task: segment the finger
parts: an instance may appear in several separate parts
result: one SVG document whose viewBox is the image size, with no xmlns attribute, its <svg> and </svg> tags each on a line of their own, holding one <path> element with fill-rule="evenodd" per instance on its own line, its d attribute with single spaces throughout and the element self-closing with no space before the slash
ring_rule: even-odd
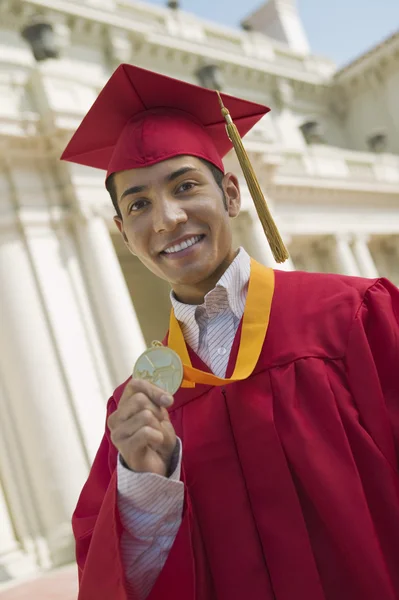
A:
<svg viewBox="0 0 399 600">
<path fill-rule="evenodd" d="M 117 411 L 117 420 L 126 420 L 144 410 L 150 410 L 158 420 L 163 420 L 164 417 L 161 408 L 155 405 L 147 395 L 141 392 L 138 392 L 125 399 L 124 402 L 119 404 Z"/>
<path fill-rule="evenodd" d="M 154 405 L 145 394 L 138 393 L 129 398 L 122 404 L 120 404 L 115 412 L 111 414 L 108 420 L 108 426 L 111 431 L 119 427 L 124 421 L 128 421 L 143 411 L 147 411 L 153 414 L 155 419 L 157 419 L 159 423 L 164 420 L 164 414 L 161 409 Z"/>
<path fill-rule="evenodd" d="M 108 418 L 108 426 L 111 430 L 115 428 L 121 420 L 126 420 L 133 416 L 142 410 L 147 408 L 153 412 L 156 417 L 160 420 L 167 418 L 165 406 L 160 407 L 154 400 L 154 398 L 158 399 L 158 404 L 169 404 L 174 398 L 149 382 L 141 380 L 131 380 L 125 387 L 116 411 Z"/>
<path fill-rule="evenodd" d="M 130 438 L 120 445 L 126 447 L 126 451 L 123 447 L 121 451 L 122 457 L 126 454 L 137 454 L 149 447 L 156 450 L 161 447 L 164 441 L 164 434 L 160 431 L 149 426 L 144 426 Z"/>
<path fill-rule="evenodd" d="M 167 409 L 165 408 L 161 408 L 161 421 L 169 421 L 170 423 L 170 415 Z"/>
<path fill-rule="evenodd" d="M 125 421 L 120 422 L 111 432 L 111 440 L 116 447 L 120 443 L 136 434 L 142 427 L 151 427 L 160 431 L 162 431 L 161 423 L 156 418 L 152 412 L 148 410 L 144 410 Z"/>
<path fill-rule="evenodd" d="M 130 389 L 135 393 L 141 392 L 145 394 L 153 403 L 159 407 L 170 407 L 174 401 L 173 396 L 148 381 L 135 379 L 132 379 L 129 383 Z"/>
</svg>

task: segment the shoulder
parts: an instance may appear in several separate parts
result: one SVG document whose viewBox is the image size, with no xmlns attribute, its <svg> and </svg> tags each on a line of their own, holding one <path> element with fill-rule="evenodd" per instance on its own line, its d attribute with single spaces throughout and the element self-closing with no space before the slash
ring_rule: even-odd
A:
<svg viewBox="0 0 399 600">
<path fill-rule="evenodd" d="M 350 329 L 358 311 L 367 293 L 378 281 L 369 279 L 330 274 L 279 271 L 275 270 L 275 291 L 273 299 L 269 332 L 278 355 L 289 353 L 291 358 L 301 355 L 318 356 L 337 358 L 344 354 Z"/>
<path fill-rule="evenodd" d="M 317 308 L 321 304 L 321 308 L 327 308 L 333 305 L 335 306 L 341 302 L 357 305 L 362 302 L 367 291 L 379 281 L 378 279 L 369 279 L 336 274 L 310 273 L 298 271 L 287 272 L 275 270 L 276 294 L 289 303 L 289 300 L 295 304 L 299 301 L 304 302 L 306 306 Z"/>
</svg>

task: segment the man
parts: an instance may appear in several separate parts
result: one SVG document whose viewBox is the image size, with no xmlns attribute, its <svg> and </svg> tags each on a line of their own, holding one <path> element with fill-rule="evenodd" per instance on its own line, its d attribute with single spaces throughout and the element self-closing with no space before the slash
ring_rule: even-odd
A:
<svg viewBox="0 0 399 600">
<path fill-rule="evenodd" d="M 107 186 L 117 213 L 115 221 L 129 249 L 155 274 L 171 283 L 172 312 L 167 345 L 178 352 L 184 364 L 185 381 L 173 398 L 149 382 L 129 379 L 117 388 L 108 403 L 106 432 L 73 518 L 80 578 L 80 600 L 243 600 L 393 600 L 399 598 L 399 293 L 389 281 L 274 271 L 252 261 L 243 249 L 233 249 L 230 222 L 240 211 L 240 192 L 237 176 L 223 171 L 222 157 L 232 147 L 224 130 L 215 93 L 124 64 L 116 71 L 89 112 L 62 157 L 107 170 Z M 222 96 L 242 136 L 268 109 L 251 103 Z M 241 152 L 233 131 L 234 146 Z"/>
</svg>

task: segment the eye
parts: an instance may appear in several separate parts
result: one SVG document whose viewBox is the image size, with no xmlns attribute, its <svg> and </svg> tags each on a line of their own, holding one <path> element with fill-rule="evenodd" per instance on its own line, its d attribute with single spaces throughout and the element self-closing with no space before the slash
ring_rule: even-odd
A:
<svg viewBox="0 0 399 600">
<path fill-rule="evenodd" d="M 137 200 L 128 206 L 128 214 L 130 214 L 132 212 L 136 212 L 140 210 L 145 207 L 148 203 L 148 201 L 144 199 L 141 199 Z"/>
<path fill-rule="evenodd" d="M 188 181 L 179 185 L 176 191 L 176 193 L 183 193 L 189 191 L 195 187 L 197 185 L 193 182 Z"/>
</svg>

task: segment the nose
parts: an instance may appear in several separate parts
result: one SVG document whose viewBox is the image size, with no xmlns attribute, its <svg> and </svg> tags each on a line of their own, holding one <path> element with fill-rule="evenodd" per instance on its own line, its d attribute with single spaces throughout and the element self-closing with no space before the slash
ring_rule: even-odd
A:
<svg viewBox="0 0 399 600">
<path fill-rule="evenodd" d="M 153 228 L 156 233 L 164 231 L 173 231 L 178 225 L 187 221 L 187 215 L 185 211 L 178 200 L 167 198 L 160 199 L 153 206 Z"/>
</svg>

